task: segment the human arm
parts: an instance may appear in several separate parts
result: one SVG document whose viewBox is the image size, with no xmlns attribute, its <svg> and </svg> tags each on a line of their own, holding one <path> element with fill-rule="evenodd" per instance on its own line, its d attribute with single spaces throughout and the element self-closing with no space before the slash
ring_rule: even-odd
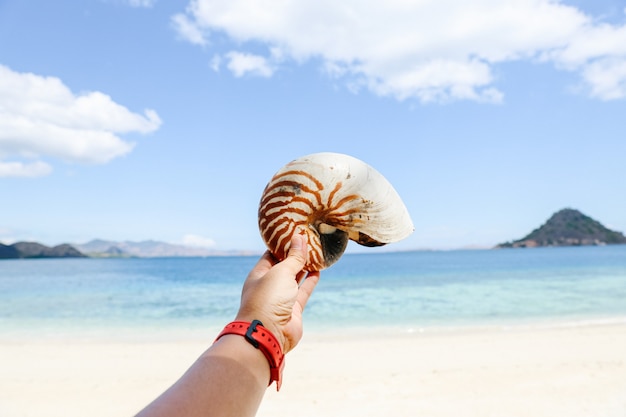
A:
<svg viewBox="0 0 626 417">
<path fill-rule="evenodd" d="M 155 417 L 174 416 L 189 417 L 212 416 L 254 416 L 270 379 L 269 363 L 261 351 L 253 347 L 244 337 L 230 334 L 221 337 L 208 349 L 200 357 L 176 383 L 139 413 L 136 417 Z M 241 304 L 236 320 L 246 321 L 259 320 L 278 340 L 285 354 L 294 348 L 302 337 L 302 312 L 319 279 L 319 273 L 305 273 L 302 269 L 306 261 L 307 245 L 305 237 L 295 233 L 291 243 L 291 248 L 286 259 L 278 264 L 267 251 L 249 274 L 243 286 Z"/>
</svg>

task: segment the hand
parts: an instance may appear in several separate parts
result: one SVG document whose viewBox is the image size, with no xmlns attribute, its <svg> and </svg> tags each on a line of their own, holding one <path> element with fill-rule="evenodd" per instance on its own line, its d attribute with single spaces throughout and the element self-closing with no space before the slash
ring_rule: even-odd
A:
<svg viewBox="0 0 626 417">
<path fill-rule="evenodd" d="M 264 327 L 271 331 L 281 343 L 285 354 L 294 348 L 302 337 L 303 332 L 302 321 L 302 313 L 308 300 L 319 280 L 319 272 L 306 273 L 303 269 L 307 259 L 307 237 L 296 232 L 292 237 L 287 258 L 280 262 L 276 261 L 268 251 L 264 254 L 248 276 L 243 286 L 241 304 L 236 320 L 251 321 L 255 319 L 261 321 Z"/>
</svg>

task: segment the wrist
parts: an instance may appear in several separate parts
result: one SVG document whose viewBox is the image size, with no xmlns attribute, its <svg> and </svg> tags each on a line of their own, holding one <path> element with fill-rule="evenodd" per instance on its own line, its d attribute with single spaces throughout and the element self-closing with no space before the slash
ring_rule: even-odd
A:
<svg viewBox="0 0 626 417">
<path fill-rule="evenodd" d="M 241 321 L 250 323 L 256 320 L 260 321 L 265 328 L 270 331 L 273 336 L 277 339 L 280 345 L 282 352 L 286 353 L 287 351 L 285 344 L 286 344 L 286 340 L 283 333 L 278 326 L 274 325 L 275 320 L 270 319 L 271 316 L 257 313 L 247 313 L 240 311 L 235 318 L 234 321 Z"/>
<path fill-rule="evenodd" d="M 259 386 L 266 388 L 270 375 L 268 364 L 264 354 L 250 344 L 242 337 L 234 334 L 220 336 L 213 344 L 209 350 L 205 352 L 205 356 L 223 357 L 237 362 L 253 376 Z"/>
<path fill-rule="evenodd" d="M 229 323 L 217 337 L 216 341 L 225 336 L 237 336 L 241 337 L 252 347 L 259 351 L 266 358 L 266 364 L 269 368 L 269 385 L 276 380 L 277 390 L 279 390 L 282 382 L 282 373 L 284 365 L 284 355 L 281 344 L 271 331 L 263 326 L 263 323 L 258 320 L 253 320 L 252 322 L 244 321 L 236 321 Z"/>
</svg>

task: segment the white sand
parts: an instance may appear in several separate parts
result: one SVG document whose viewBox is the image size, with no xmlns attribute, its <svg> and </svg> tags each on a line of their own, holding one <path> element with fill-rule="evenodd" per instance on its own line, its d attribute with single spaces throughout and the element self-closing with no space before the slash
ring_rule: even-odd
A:
<svg viewBox="0 0 626 417">
<path fill-rule="evenodd" d="M 367 337 L 360 332 L 338 333 L 307 333 L 299 347 L 288 355 L 282 391 L 276 394 L 274 385 L 268 390 L 258 417 L 355 416 L 419 416 L 508 417 L 529 416 L 574 417 L 583 416 L 626 417 L 626 323 L 577 327 L 485 329 L 404 333 L 375 328 Z M 0 335 L 0 417 L 32 416 L 62 417 L 85 416 L 131 416 L 178 378 L 207 346 L 204 341 L 154 342 L 121 341 L 117 342 L 57 340 L 38 341 L 3 341 Z"/>
</svg>

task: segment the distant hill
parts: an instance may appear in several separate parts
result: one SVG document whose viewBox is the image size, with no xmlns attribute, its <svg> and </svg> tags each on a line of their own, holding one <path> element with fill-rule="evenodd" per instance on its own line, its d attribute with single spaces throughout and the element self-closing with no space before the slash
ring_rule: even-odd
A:
<svg viewBox="0 0 626 417">
<path fill-rule="evenodd" d="M 554 214 L 540 227 L 534 230 L 524 238 L 510 242 L 503 243 L 496 246 L 497 248 L 526 247 L 559 246 L 572 246 L 595 245 L 618 244 L 626 244 L 626 237 L 621 232 L 610 230 L 597 221 L 575 209 L 567 208 L 559 211 Z"/>
<path fill-rule="evenodd" d="M 235 256 L 256 255 L 256 252 L 244 251 L 221 251 L 198 247 L 171 244 L 164 242 L 149 240 L 138 242 L 126 241 L 120 242 L 95 239 L 83 244 L 65 244 L 49 247 L 36 242 L 20 242 L 10 245 L 0 244 L 0 259 L 35 258 L 82 257 L 109 258 L 122 258 L 139 257 L 143 258 L 162 257 L 196 257 L 219 256 Z"/>
<path fill-rule="evenodd" d="M 85 257 L 85 255 L 69 244 L 63 244 L 52 247 L 50 247 L 34 242 L 18 242 L 11 245 L 0 244 L 0 259 L 34 258 L 74 258 Z"/>
<path fill-rule="evenodd" d="M 227 255 L 240 255 L 245 253 L 235 252 L 216 251 L 205 248 L 171 244 L 164 242 L 149 240 L 137 242 L 129 241 L 110 241 L 99 239 L 95 239 L 83 244 L 75 244 L 74 246 L 84 253 L 91 257 L 144 257 L 148 258 L 153 257 L 197 257 Z"/>
</svg>

